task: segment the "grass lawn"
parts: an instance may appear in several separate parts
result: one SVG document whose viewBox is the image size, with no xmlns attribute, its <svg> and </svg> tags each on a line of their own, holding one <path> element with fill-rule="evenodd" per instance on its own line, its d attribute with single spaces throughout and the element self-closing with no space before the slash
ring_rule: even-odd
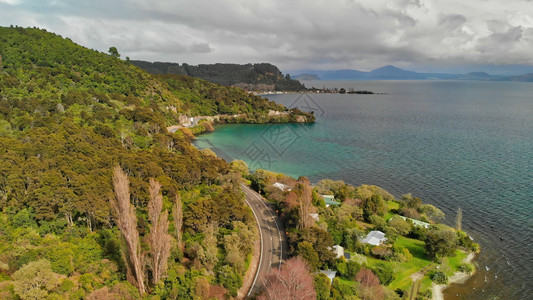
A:
<svg viewBox="0 0 533 300">
<path fill-rule="evenodd" d="M 421 241 L 404 237 L 399 237 L 395 243 L 395 245 L 407 248 L 413 256 L 412 260 L 408 262 L 398 264 L 398 271 L 394 274 L 396 274 L 396 278 L 389 286 L 393 289 L 400 288 L 408 291 L 412 284 L 411 275 L 419 271 L 433 262 L 428 258 L 424 249 L 425 242 Z"/>
<path fill-rule="evenodd" d="M 388 220 L 391 218 L 395 215 L 395 213 L 391 213 L 391 210 L 395 210 L 399 209 L 399 203 L 392 201 L 387 201 L 387 212 L 384 216 L 385 221 L 386 220 Z"/>
<path fill-rule="evenodd" d="M 427 256 L 424 247 L 425 243 L 422 241 L 405 237 L 399 236 L 395 243 L 395 246 L 406 247 L 413 256 L 411 261 L 403 263 L 385 261 L 368 256 L 365 256 L 367 260 L 367 266 L 371 268 L 381 264 L 389 266 L 394 270 L 395 279 L 387 287 L 393 290 L 400 288 L 409 292 L 413 283 L 410 276 L 420 271 L 433 263 Z M 442 265 L 446 264 L 450 266 L 451 274 L 446 274 L 449 276 L 453 274 L 457 269 L 458 265 L 466 258 L 467 254 L 457 249 L 455 257 L 445 258 Z M 419 291 L 423 291 L 428 289 L 432 286 L 432 282 L 426 274 L 420 283 Z M 425 271 L 428 271 L 436 267 L 438 264 L 432 264 L 434 265 Z"/>
<path fill-rule="evenodd" d="M 458 267 L 464 260 L 467 256 L 465 252 L 460 250 L 456 250 L 455 254 L 456 255 L 452 257 L 448 257 L 443 260 L 443 264 L 445 264 L 447 259 L 447 264 L 450 266 L 451 270 L 446 275 L 450 276 L 452 275 L 457 271 Z"/>
<path fill-rule="evenodd" d="M 412 260 L 408 262 L 402 263 L 384 261 L 382 260 L 367 256 L 367 264 L 370 268 L 380 264 L 391 266 L 395 272 L 395 279 L 387 286 L 391 289 L 394 290 L 398 288 L 409 291 L 413 282 L 410 277 L 413 274 L 419 271 L 432 263 L 427 257 L 424 248 L 424 243 L 425 242 L 400 236 L 395 243 L 395 245 L 407 248 L 413 256 Z M 421 284 L 421 288 L 426 288 L 431 285 L 431 281 L 428 279 L 424 279 Z"/>
</svg>

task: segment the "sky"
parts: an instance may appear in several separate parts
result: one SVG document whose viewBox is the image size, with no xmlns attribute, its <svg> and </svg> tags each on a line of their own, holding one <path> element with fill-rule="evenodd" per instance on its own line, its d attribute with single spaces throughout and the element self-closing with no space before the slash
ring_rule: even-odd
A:
<svg viewBox="0 0 533 300">
<path fill-rule="evenodd" d="M 366 71 L 390 64 L 413 71 L 462 73 L 473 71 L 486 71 L 493 74 L 513 74 L 533 72 L 533 0 L 270 0 L 173 0 L 0 0 L 0 26 L 14 25 L 44 28 L 68 38 L 83 46 L 105 52 L 112 46 L 117 47 L 123 58 L 195 64 L 210 63 L 245 63 L 268 62 L 276 65 L 285 71 L 312 70 L 356 69 Z"/>
</svg>

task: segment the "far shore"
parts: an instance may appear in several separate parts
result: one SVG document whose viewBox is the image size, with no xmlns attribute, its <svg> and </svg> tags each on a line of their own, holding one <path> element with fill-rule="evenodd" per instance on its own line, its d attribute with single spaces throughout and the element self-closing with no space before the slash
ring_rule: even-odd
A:
<svg viewBox="0 0 533 300">
<path fill-rule="evenodd" d="M 448 284 L 440 284 L 440 285 L 433 283 L 432 286 L 432 300 L 444 300 L 444 297 L 443 292 L 450 284 L 455 283 L 461 284 L 466 282 L 473 274 L 469 274 L 464 272 L 456 272 L 454 275 L 449 278 Z M 463 262 L 467 263 L 471 263 L 475 257 L 475 253 L 469 253 L 467 257 L 465 258 Z"/>
</svg>

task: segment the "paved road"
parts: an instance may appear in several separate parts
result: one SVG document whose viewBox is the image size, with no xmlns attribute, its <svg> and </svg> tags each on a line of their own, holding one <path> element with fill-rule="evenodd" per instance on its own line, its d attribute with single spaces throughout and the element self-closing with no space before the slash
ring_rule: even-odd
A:
<svg viewBox="0 0 533 300">
<path fill-rule="evenodd" d="M 255 295 L 260 292 L 261 281 L 264 275 L 272 268 L 280 268 L 283 261 L 287 256 L 287 249 L 286 238 L 281 221 L 276 214 L 273 205 L 269 203 L 260 195 L 245 185 L 240 185 L 245 195 L 247 204 L 252 208 L 255 217 L 259 225 L 261 240 L 261 251 L 259 265 L 251 288 L 247 296 Z"/>
</svg>

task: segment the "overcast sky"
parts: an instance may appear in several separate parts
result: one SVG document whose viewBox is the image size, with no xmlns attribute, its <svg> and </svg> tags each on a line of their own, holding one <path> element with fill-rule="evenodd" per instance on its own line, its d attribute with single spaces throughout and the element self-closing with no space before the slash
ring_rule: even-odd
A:
<svg viewBox="0 0 533 300">
<path fill-rule="evenodd" d="M 116 46 L 123 57 L 153 61 L 167 61 L 193 64 L 223 62 L 235 63 L 268 62 L 278 65 L 284 71 L 311 69 L 350 69 L 369 70 L 389 64 L 416 71 L 441 71 L 456 72 L 485 70 L 494 73 L 533 71 L 533 0 L 328 0 L 324 1 L 284 0 L 265 1 L 261 0 L 172 0 L 0 0 L 0 25 L 37 26 L 59 34 L 87 47 L 106 52 L 110 46 Z"/>
</svg>

